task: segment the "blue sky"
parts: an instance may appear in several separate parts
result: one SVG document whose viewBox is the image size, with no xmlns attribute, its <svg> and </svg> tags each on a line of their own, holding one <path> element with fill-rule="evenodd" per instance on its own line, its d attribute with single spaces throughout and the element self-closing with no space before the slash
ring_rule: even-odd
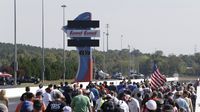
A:
<svg viewBox="0 0 200 112">
<path fill-rule="evenodd" d="M 158 50 L 162 50 L 165 55 L 172 54 L 193 54 L 196 45 L 196 51 L 199 52 L 200 48 L 199 40 L 200 34 L 200 0 L 123 0 L 125 1 L 119 0 L 45 0 L 45 47 L 50 48 L 63 48 L 62 29 L 61 31 L 62 23 L 62 10 L 61 5 L 63 4 L 67 5 L 66 12 L 66 20 L 72 20 L 81 13 L 86 12 L 91 12 L 93 20 L 100 20 L 100 26 L 99 30 L 101 31 L 100 43 L 100 47 L 96 48 L 99 50 L 103 50 L 103 34 L 106 30 L 106 24 L 109 24 L 109 49 L 121 49 L 121 41 L 122 39 L 122 48 L 128 48 L 128 44 L 133 49 L 138 49 L 144 53 L 152 53 Z M 42 37 L 41 36 L 41 0 L 17 0 L 17 43 L 33 45 L 34 46 L 41 46 Z M 14 43 L 13 2 L 15 0 L 0 0 L 0 42 Z M 66 49 L 75 49 L 72 47 L 66 47 Z M 121 35 L 124 37 L 121 39 Z"/>
</svg>

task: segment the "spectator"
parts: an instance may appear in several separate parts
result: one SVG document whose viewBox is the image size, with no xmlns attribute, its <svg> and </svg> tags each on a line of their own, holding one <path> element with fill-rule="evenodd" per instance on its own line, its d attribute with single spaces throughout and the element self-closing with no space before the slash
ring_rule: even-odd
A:
<svg viewBox="0 0 200 112">
<path fill-rule="evenodd" d="M 93 101 L 94 107 L 96 105 L 96 101 L 99 97 L 99 92 L 96 88 L 94 84 L 92 84 L 90 90 L 93 94 L 94 95 L 94 99 L 92 99 Z"/>
<path fill-rule="evenodd" d="M 55 91 L 51 94 L 52 96 L 52 97 L 54 100 L 49 103 L 47 107 L 45 112 L 63 112 L 64 110 L 63 109 L 66 105 L 66 104 L 62 99 L 63 96 L 61 92 L 57 91 Z"/>
<path fill-rule="evenodd" d="M 145 103 L 145 104 L 147 108 L 148 109 L 144 112 L 156 112 L 157 106 L 156 102 L 153 100 L 147 100 L 149 101 Z"/>
<path fill-rule="evenodd" d="M 45 92 L 43 88 L 43 84 L 39 84 L 39 88 L 36 90 L 36 94 L 38 92 L 42 92 L 42 94 Z"/>
<path fill-rule="evenodd" d="M 71 104 L 72 97 L 71 96 L 70 92 L 67 92 L 67 89 L 64 89 L 63 96 L 64 94 L 65 100 L 66 105 L 70 106 Z"/>
<path fill-rule="evenodd" d="M 72 110 L 70 106 L 66 106 L 63 108 L 63 112 L 72 112 Z"/>
<path fill-rule="evenodd" d="M 34 112 L 45 112 L 46 108 L 45 104 L 42 99 L 42 92 L 37 92 L 36 95 L 36 97 L 33 102 Z"/>
<path fill-rule="evenodd" d="M 90 102 L 90 106 L 93 112 L 94 111 L 95 111 L 94 105 L 90 95 L 92 95 L 89 93 L 91 93 L 89 89 L 84 90 L 84 92 L 81 88 L 80 90 L 82 90 L 84 95 L 88 97 Z"/>
<path fill-rule="evenodd" d="M 112 81 L 111 83 L 110 81 L 110 85 L 108 86 L 108 90 L 111 91 L 117 92 L 117 88 Z"/>
<path fill-rule="evenodd" d="M 89 112 L 87 111 L 92 112 L 90 105 L 90 102 L 88 97 L 83 95 L 83 94 L 81 90 L 78 90 L 78 95 L 74 97 L 73 97 L 71 106 L 72 106 L 73 111 L 76 112 Z"/>
<path fill-rule="evenodd" d="M 142 102 L 143 98 L 142 100 L 141 92 L 138 92 L 136 95 L 136 99 L 137 99 L 141 107 Z M 131 97 L 134 97 L 134 93 L 133 96 Z"/>
<path fill-rule="evenodd" d="M 69 85 L 68 82 L 65 82 L 65 84 L 63 88 L 65 89 L 63 90 L 69 93 L 71 93 L 72 89 Z"/>
<path fill-rule="evenodd" d="M 8 109 L 6 105 L 1 103 L 0 104 L 0 112 L 8 112 Z"/>
<path fill-rule="evenodd" d="M 140 106 L 139 102 L 136 98 L 132 97 L 131 96 L 128 100 L 128 104 L 130 112 L 140 112 Z"/>
<path fill-rule="evenodd" d="M 0 92 L 0 103 L 1 103 L 7 106 L 8 109 L 8 105 L 9 101 L 7 95 L 6 97 L 6 92 L 3 88 Z"/>
<path fill-rule="evenodd" d="M 20 102 L 17 106 L 15 112 L 32 112 L 33 110 L 33 102 L 34 94 L 30 92 L 28 92 L 27 94 L 26 92 L 26 96 L 24 100 L 25 101 Z"/>
<path fill-rule="evenodd" d="M 105 94 L 101 93 L 100 92 L 99 99 L 97 99 L 95 109 L 98 111 L 96 112 L 101 112 L 101 107 L 104 102 L 105 102 L 104 95 Z"/>
<path fill-rule="evenodd" d="M 162 112 L 176 112 L 173 110 L 173 106 L 169 104 L 166 105 L 165 104 L 162 110 Z"/>
<path fill-rule="evenodd" d="M 52 101 L 51 94 L 50 96 L 51 90 L 49 87 L 45 89 L 45 93 L 43 95 L 43 101 L 46 107 L 47 105 L 48 107 L 49 102 Z"/>
<path fill-rule="evenodd" d="M 178 105 L 180 110 L 181 109 L 186 110 L 186 112 L 190 112 L 190 109 L 188 104 L 185 99 L 182 98 L 182 91 L 177 91 L 176 93 L 176 97 L 175 101 Z"/>
<path fill-rule="evenodd" d="M 123 112 L 129 112 L 129 108 L 127 103 L 126 102 L 127 99 L 129 99 L 129 95 L 127 98 L 127 95 L 125 93 L 121 93 L 118 95 L 118 99 L 119 99 L 115 104 L 119 106 L 120 109 L 118 110 L 123 110 Z"/>
<path fill-rule="evenodd" d="M 189 92 L 185 90 L 184 92 L 183 90 L 183 96 L 184 98 L 188 104 L 190 109 L 190 112 L 193 112 L 193 107 L 191 99 L 189 98 L 188 97 L 190 93 Z"/>
<path fill-rule="evenodd" d="M 30 88 L 31 87 L 27 86 L 25 88 L 25 93 L 22 94 L 20 98 L 21 101 L 24 101 L 27 94 L 28 93 L 30 93 Z"/>
<path fill-rule="evenodd" d="M 115 112 L 115 104 L 112 99 L 112 97 L 109 93 L 105 98 L 105 102 L 102 104 L 101 109 L 103 112 Z"/>
</svg>

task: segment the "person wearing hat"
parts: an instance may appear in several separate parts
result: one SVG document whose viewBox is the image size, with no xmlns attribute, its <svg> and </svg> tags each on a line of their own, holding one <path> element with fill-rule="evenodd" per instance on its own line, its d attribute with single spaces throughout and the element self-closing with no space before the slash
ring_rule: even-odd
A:
<svg viewBox="0 0 200 112">
<path fill-rule="evenodd" d="M 156 112 L 157 108 L 157 105 L 155 101 L 153 100 L 148 100 L 145 104 L 146 108 L 145 112 Z"/>
<path fill-rule="evenodd" d="M 63 108 L 63 112 L 72 112 L 72 110 L 70 106 L 66 106 Z"/>
</svg>

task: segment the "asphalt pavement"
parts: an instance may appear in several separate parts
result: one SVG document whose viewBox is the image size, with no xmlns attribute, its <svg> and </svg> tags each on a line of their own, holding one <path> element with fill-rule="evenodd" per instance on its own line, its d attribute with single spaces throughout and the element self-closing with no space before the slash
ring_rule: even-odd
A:
<svg viewBox="0 0 200 112">
<path fill-rule="evenodd" d="M 9 98 L 9 104 L 8 108 L 9 112 L 15 112 L 15 110 L 17 105 L 20 101 L 19 98 L 20 100 L 19 96 L 18 98 Z"/>
</svg>

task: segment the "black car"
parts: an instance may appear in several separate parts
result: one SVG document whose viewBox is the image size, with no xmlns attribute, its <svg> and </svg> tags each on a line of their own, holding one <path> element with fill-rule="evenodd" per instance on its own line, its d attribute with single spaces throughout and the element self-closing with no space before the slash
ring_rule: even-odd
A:
<svg viewBox="0 0 200 112">
<path fill-rule="evenodd" d="M 25 83 L 32 83 L 37 84 L 41 81 L 40 80 L 39 78 L 31 77 L 24 77 L 22 78 L 18 78 L 17 82 L 18 84 Z"/>
<path fill-rule="evenodd" d="M 0 85 L 14 85 L 14 79 L 11 77 L 0 77 Z"/>
<path fill-rule="evenodd" d="M 17 80 L 17 84 L 20 85 L 22 83 L 32 83 L 36 84 L 40 83 L 40 79 L 39 78 L 31 77 L 26 77 L 22 78 L 18 78 Z M 0 85 L 14 85 L 15 83 L 15 79 L 12 77 L 0 77 Z"/>
</svg>

